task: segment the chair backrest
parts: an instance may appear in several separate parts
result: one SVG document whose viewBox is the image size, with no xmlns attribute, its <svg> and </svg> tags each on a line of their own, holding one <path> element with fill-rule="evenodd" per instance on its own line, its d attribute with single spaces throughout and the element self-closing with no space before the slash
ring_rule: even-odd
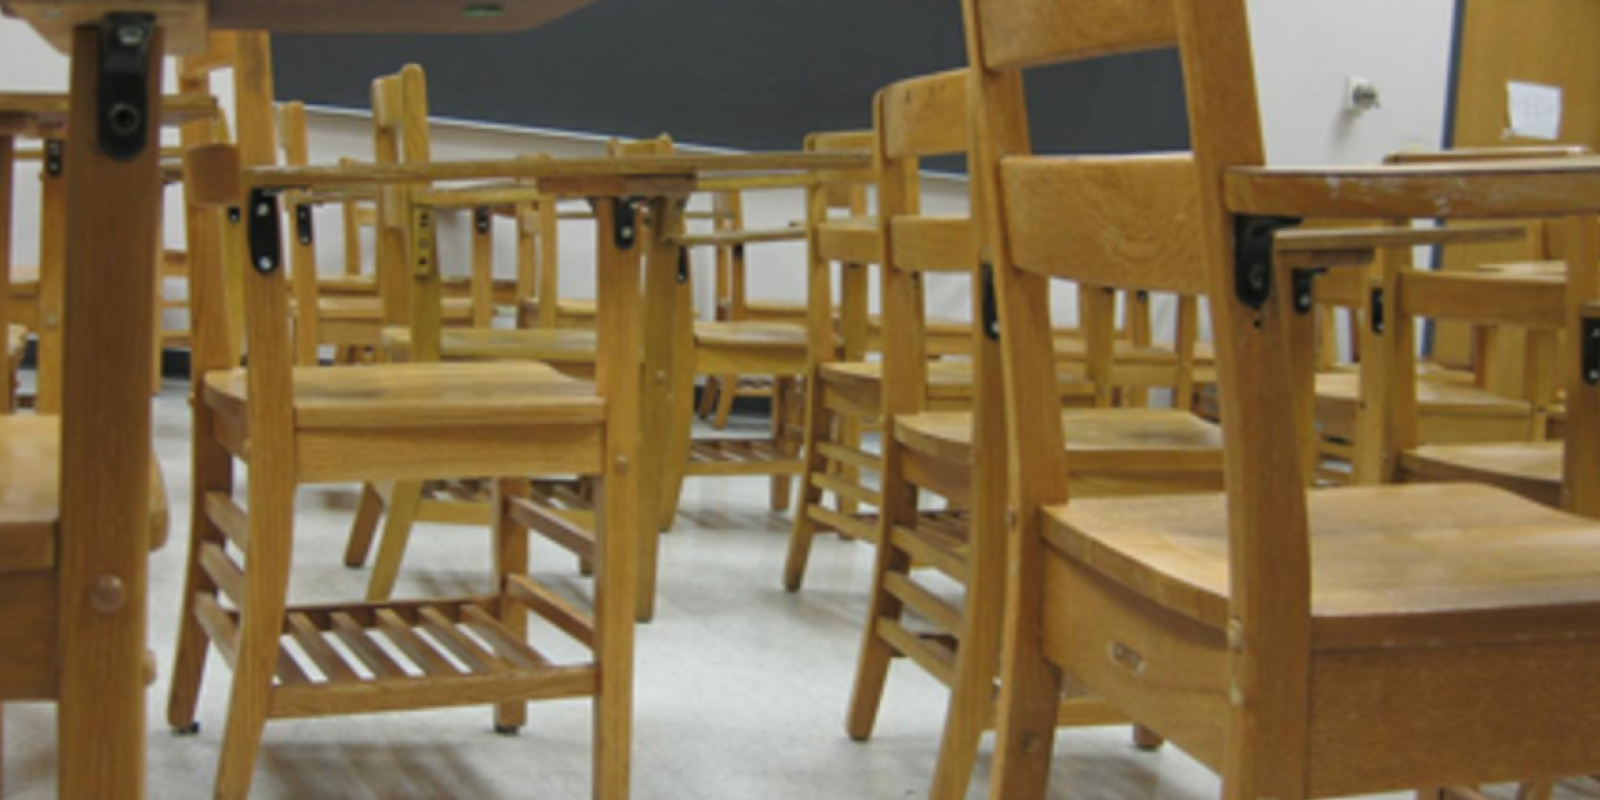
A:
<svg viewBox="0 0 1600 800">
<path fill-rule="evenodd" d="M 879 227 L 883 233 L 882 278 L 882 321 L 884 332 L 884 416 L 913 413 L 924 409 L 927 393 L 925 273 L 950 273 L 970 276 L 976 283 L 978 258 L 970 219 L 924 216 L 921 212 L 920 164 L 923 159 L 964 153 L 968 146 L 966 115 L 968 72 L 959 70 L 897 82 L 879 91 L 875 101 L 876 156 Z M 981 302 L 974 303 L 973 320 L 981 319 Z"/>
<path fill-rule="evenodd" d="M 827 284 L 808 287 L 808 326 L 811 330 L 810 351 L 814 362 L 834 359 L 836 336 L 843 342 L 842 356 L 847 362 L 865 359 L 870 330 L 870 270 L 882 262 L 877 230 L 868 224 L 870 210 L 868 191 L 877 181 L 876 169 L 825 173 L 807 190 L 806 222 L 811 238 L 809 245 L 811 281 L 825 280 Z M 815 153 L 876 151 L 876 130 L 817 132 L 805 137 L 803 150 Z M 845 264 L 840 276 L 838 326 L 834 329 L 831 263 L 835 261 Z M 827 221 L 841 219 L 862 223 L 841 228 L 822 227 Z"/>
<path fill-rule="evenodd" d="M 294 329 L 296 360 L 300 366 L 314 366 L 318 364 L 320 336 L 319 327 L 320 316 L 319 273 L 312 231 L 314 209 L 308 196 L 297 192 L 283 195 L 285 210 L 292 222 L 289 239 L 290 282 L 298 310 Z M 289 166 L 307 166 L 310 162 L 307 118 L 304 104 L 297 101 L 285 104 L 279 109 L 278 122 L 284 165 Z"/>
</svg>

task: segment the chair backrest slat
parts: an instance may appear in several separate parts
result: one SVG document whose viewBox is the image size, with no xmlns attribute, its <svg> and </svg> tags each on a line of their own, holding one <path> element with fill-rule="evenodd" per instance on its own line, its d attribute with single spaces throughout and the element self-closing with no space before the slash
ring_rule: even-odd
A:
<svg viewBox="0 0 1600 800">
<path fill-rule="evenodd" d="M 1039 2 L 1035 0 L 993 0 L 984 4 L 981 34 L 986 67 L 995 70 L 1093 58 L 1102 56 L 1173 46 L 1177 39 L 1173 0 L 1075 0 L 1071 2 Z"/>
<path fill-rule="evenodd" d="M 1113 158 L 1011 158 L 1001 164 L 1002 200 L 1006 208 L 1006 224 L 1012 260 L 1018 267 L 1091 285 L 1123 289 L 1204 294 L 1208 279 L 1205 263 L 1193 256 L 1201 241 L 1198 194 L 1193 162 L 1188 156 Z"/>
<path fill-rule="evenodd" d="M 972 274 L 975 249 L 971 219 L 959 218 L 915 216 L 901 216 L 889 220 L 887 224 L 890 238 L 890 248 L 896 269 L 918 272 L 932 272 Z"/>
<path fill-rule="evenodd" d="M 1404 313 L 1422 317 L 1470 322 L 1477 325 L 1504 326 L 1536 330 L 1556 330 L 1562 326 L 1566 289 L 1564 280 L 1524 276 L 1515 277 L 1489 274 L 1433 272 L 1406 269 L 1399 276 L 1402 298 L 1397 298 Z"/>
<path fill-rule="evenodd" d="M 966 101 L 968 74 L 966 70 L 957 70 L 895 83 L 883 90 L 880 101 L 883 111 L 882 130 L 884 154 L 891 159 L 911 159 L 959 153 L 964 153 L 967 144 Z"/>
</svg>

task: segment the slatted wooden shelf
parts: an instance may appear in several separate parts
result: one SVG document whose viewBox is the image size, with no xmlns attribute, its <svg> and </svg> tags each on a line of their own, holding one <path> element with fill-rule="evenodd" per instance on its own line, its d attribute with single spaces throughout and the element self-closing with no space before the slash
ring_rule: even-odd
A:
<svg viewBox="0 0 1600 800">
<path fill-rule="evenodd" d="M 592 696 L 598 681 L 593 663 L 557 664 L 499 621 L 502 600 L 490 596 L 421 601 L 291 608 L 285 617 L 269 714 L 277 719 Z M 593 625 L 587 616 L 565 605 L 551 614 L 552 605 L 523 599 L 550 593 L 518 575 L 508 595 L 587 646 L 593 639 Z M 221 608 L 209 595 L 199 595 L 200 621 L 231 665 L 236 657 L 238 612 Z"/>
<path fill-rule="evenodd" d="M 692 476 L 738 475 L 799 475 L 804 463 L 798 455 L 782 453 L 770 439 L 697 439 L 691 445 L 686 474 Z"/>
</svg>

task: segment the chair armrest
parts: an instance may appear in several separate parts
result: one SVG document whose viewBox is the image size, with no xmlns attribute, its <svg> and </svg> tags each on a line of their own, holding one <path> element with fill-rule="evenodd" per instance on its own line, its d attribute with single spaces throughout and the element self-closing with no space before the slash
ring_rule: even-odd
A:
<svg viewBox="0 0 1600 800">
<path fill-rule="evenodd" d="M 1584 145 L 1554 145 L 1550 146 L 1527 146 L 1464 148 L 1441 151 L 1394 153 L 1386 157 L 1385 163 L 1393 165 L 1406 164 L 1435 164 L 1476 162 L 1502 160 L 1553 159 L 1591 155 L 1592 151 Z"/>
<path fill-rule="evenodd" d="M 1304 168 L 1241 167 L 1227 170 L 1224 180 L 1225 205 L 1235 214 L 1316 218 L 1370 218 L 1389 219 L 1558 216 L 1600 213 L 1600 158 L 1582 158 L 1367 167 Z"/>
</svg>

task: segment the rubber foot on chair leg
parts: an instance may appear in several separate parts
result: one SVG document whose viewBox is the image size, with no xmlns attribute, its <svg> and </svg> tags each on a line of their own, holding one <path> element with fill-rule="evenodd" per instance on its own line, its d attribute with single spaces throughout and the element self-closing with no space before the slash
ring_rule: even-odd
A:
<svg viewBox="0 0 1600 800">
<path fill-rule="evenodd" d="M 503 736 L 516 736 L 520 734 L 521 726 L 517 725 L 503 725 L 497 724 L 493 727 L 496 733 Z"/>
<path fill-rule="evenodd" d="M 175 727 L 171 730 L 175 736 L 181 736 L 185 737 L 199 735 L 201 728 L 200 722 L 196 721 L 185 726 Z"/>
</svg>

